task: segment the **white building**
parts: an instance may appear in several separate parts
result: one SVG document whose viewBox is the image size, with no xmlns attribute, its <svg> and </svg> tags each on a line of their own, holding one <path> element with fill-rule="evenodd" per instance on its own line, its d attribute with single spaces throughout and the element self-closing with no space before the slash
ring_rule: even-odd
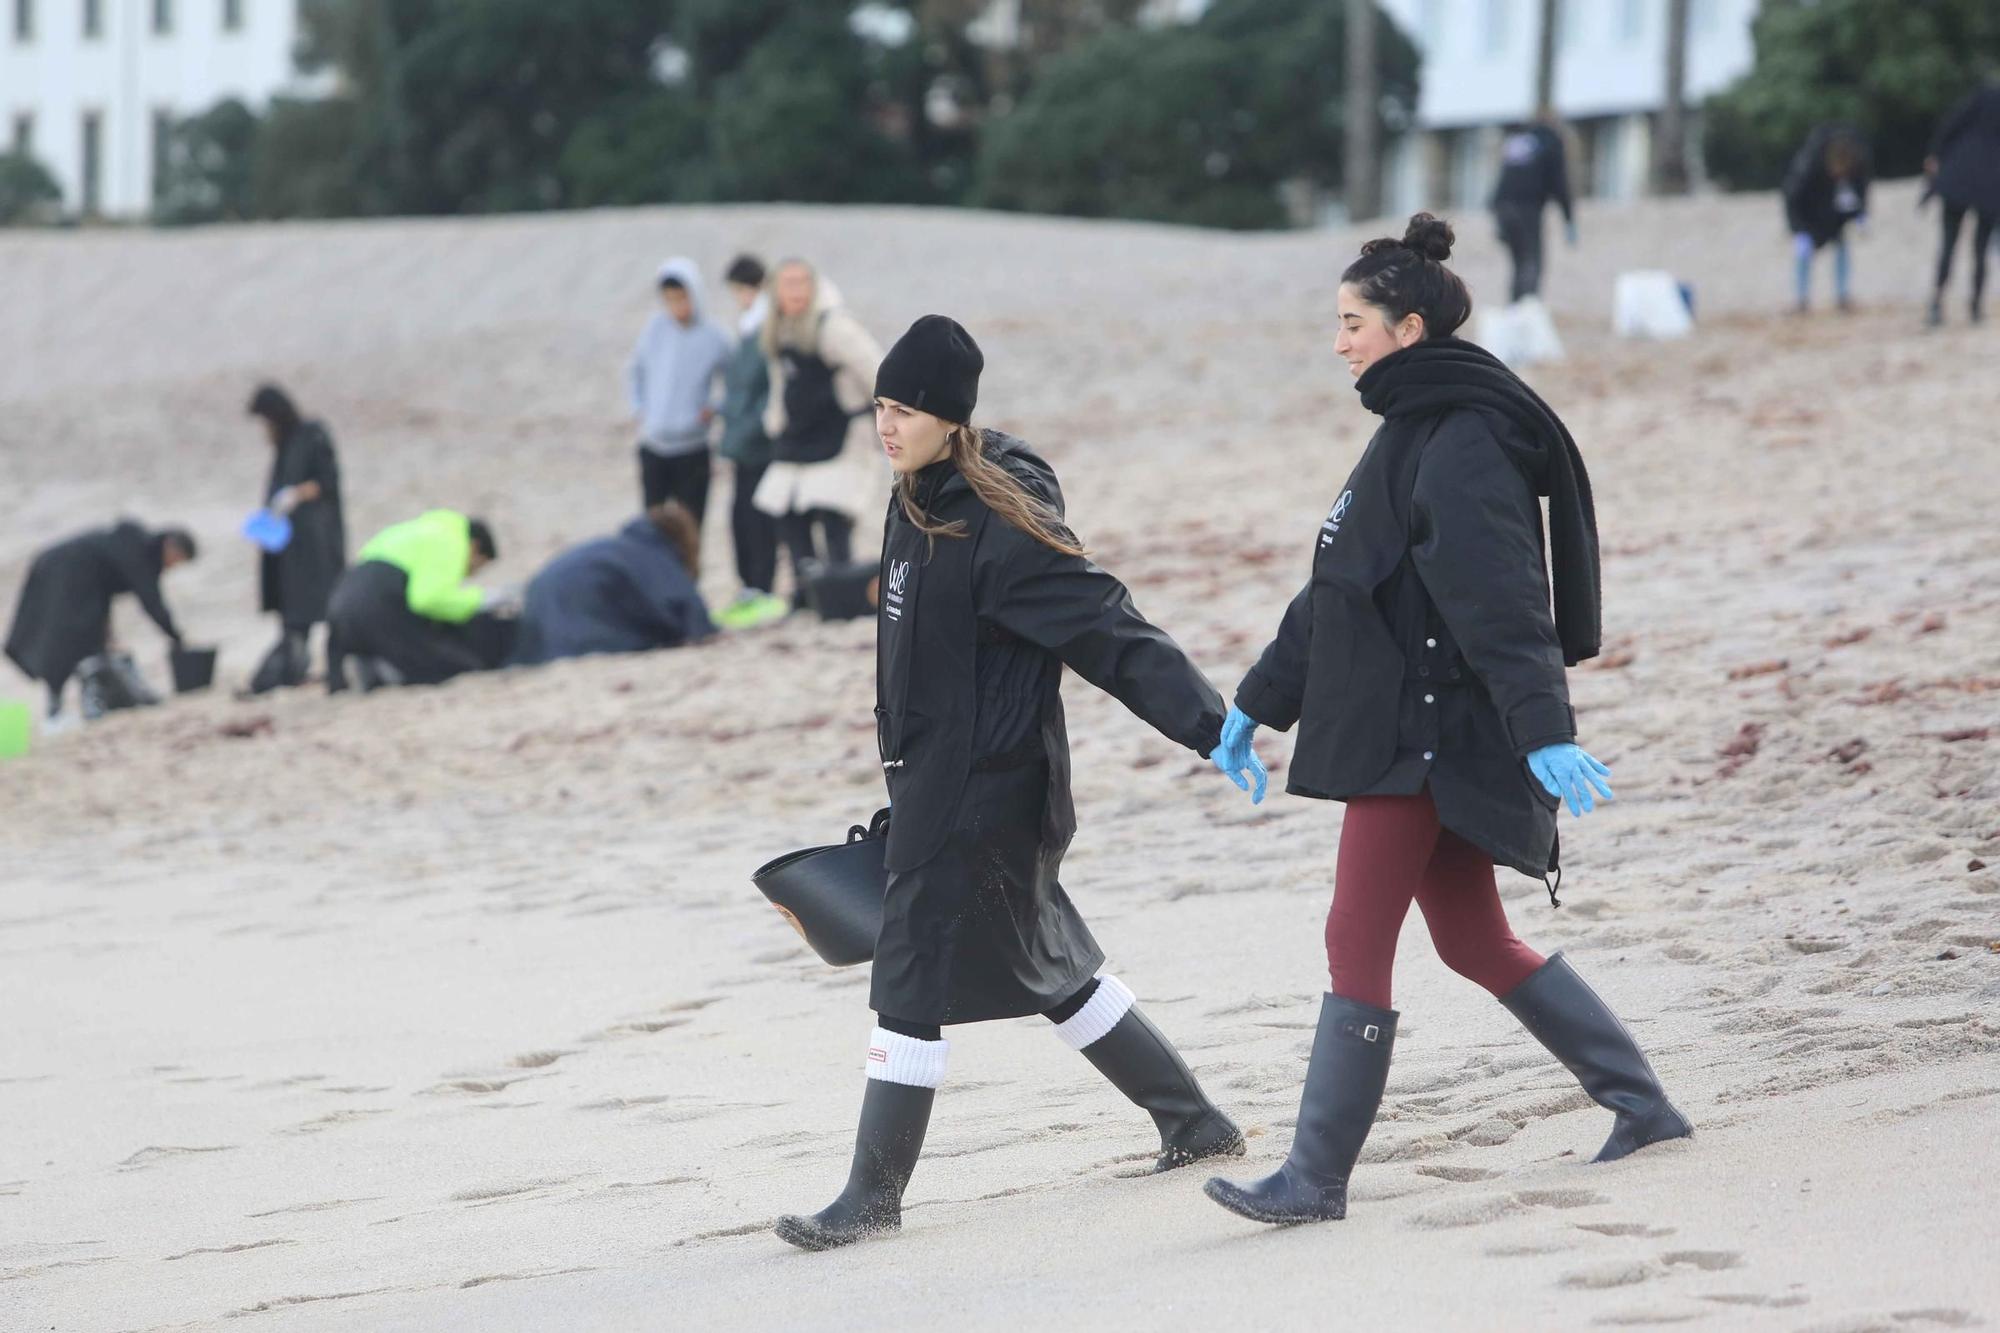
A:
<svg viewBox="0 0 2000 1333">
<path fill-rule="evenodd" d="M 256 107 L 294 82 L 293 48 L 298 36 L 298 0 L 0 0 L 0 146 L 27 151 L 52 171 L 62 188 L 66 213 L 119 218 L 144 217 L 151 207 L 156 166 L 174 120 L 198 113 L 231 96 Z"/>
<path fill-rule="evenodd" d="M 1381 0 L 1382 7 L 1416 43 L 1422 56 L 1419 108 L 1411 131 L 1395 136 L 1385 150 L 1384 210 L 1394 215 L 1427 205 L 1484 207 L 1495 176 L 1502 127 L 1533 115 L 1541 0 Z M 1667 0 L 1559 0 L 1554 73 L 1554 107 L 1572 131 L 1571 182 L 1574 194 L 1626 199 L 1644 193 L 1649 179 L 1653 122 L 1663 102 Z M 1685 94 L 1689 108 L 1689 148 L 1699 178 L 1699 102 L 1747 72 L 1753 61 L 1750 27 L 1759 0 L 1690 0 Z"/>
</svg>

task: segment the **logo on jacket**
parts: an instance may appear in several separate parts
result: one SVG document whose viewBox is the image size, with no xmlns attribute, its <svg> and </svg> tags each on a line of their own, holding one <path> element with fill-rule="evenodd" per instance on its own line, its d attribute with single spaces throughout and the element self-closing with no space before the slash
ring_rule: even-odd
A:
<svg viewBox="0 0 2000 1333">
<path fill-rule="evenodd" d="M 891 561 L 888 572 L 886 591 L 883 610 L 893 620 L 900 620 L 903 613 L 906 585 L 910 567 L 909 560 Z"/>
<path fill-rule="evenodd" d="M 1353 497 L 1353 491 L 1349 489 L 1342 492 L 1335 502 L 1327 518 L 1322 525 L 1322 535 L 1319 542 L 1322 547 L 1330 544 L 1332 537 L 1337 533 L 1349 510 Z"/>
</svg>

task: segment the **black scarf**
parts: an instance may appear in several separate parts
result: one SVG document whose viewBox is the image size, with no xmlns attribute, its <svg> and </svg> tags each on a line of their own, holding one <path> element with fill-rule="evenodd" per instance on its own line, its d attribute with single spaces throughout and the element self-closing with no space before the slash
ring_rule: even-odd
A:
<svg viewBox="0 0 2000 1333">
<path fill-rule="evenodd" d="M 1427 416 L 1465 407 L 1501 417 L 1523 429 L 1533 447 L 1525 450 L 1505 431 L 1498 436 L 1539 496 L 1548 497 L 1554 616 L 1566 663 L 1571 667 L 1598 654 L 1601 644 L 1601 571 L 1592 493 L 1585 465 L 1570 434 L 1552 409 L 1521 379 L 1484 348 L 1456 337 L 1422 340 L 1371 365 L 1355 382 L 1365 408 L 1389 420 Z"/>
</svg>

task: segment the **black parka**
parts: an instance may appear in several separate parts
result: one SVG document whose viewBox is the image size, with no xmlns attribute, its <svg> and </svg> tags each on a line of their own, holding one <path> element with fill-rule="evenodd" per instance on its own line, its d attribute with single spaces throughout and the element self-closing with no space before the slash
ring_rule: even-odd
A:
<svg viewBox="0 0 2000 1333">
<path fill-rule="evenodd" d="M 338 464 L 330 435 L 318 421 L 299 421 L 290 428 L 276 450 L 265 491 L 266 502 L 283 488 L 309 482 L 319 483 L 320 498 L 302 504 L 291 513 L 292 539 L 280 553 L 263 553 L 260 565 L 260 609 L 278 613 L 287 629 L 304 629 L 326 619 L 331 594 L 346 566 L 346 537 Z"/>
<path fill-rule="evenodd" d="M 1933 185 L 1938 195 L 1948 203 L 2000 218 L 2000 85 L 1990 85 L 1971 93 L 1941 124 L 1930 151 L 1939 163 Z"/>
<path fill-rule="evenodd" d="M 161 540 L 135 522 L 126 519 L 111 527 L 75 536 L 41 552 L 31 564 L 6 644 L 7 655 L 26 675 L 54 685 L 66 681 L 82 660 L 105 649 L 107 622 L 114 596 L 126 593 L 135 595 L 146 613 L 170 639 L 179 642 L 180 634 L 161 596 Z"/>
<path fill-rule="evenodd" d="M 930 537 L 913 525 L 896 498 L 888 508 L 880 573 L 877 703 L 878 741 L 893 811 L 886 857 L 892 876 L 870 999 L 876 1010 L 915 1021 L 961 1022 L 1046 1011 L 1086 982 L 1103 958 L 1055 876 L 1076 827 L 1057 661 L 1112 695 L 1168 738 L 1204 756 L 1219 742 L 1224 701 L 1169 636 L 1142 617 L 1122 582 L 1086 559 L 1054 550 L 992 512 L 950 462 L 929 467 L 915 479 L 915 499 L 932 521 L 965 523 L 964 537 Z M 1019 440 L 987 430 L 987 455 L 1061 515 L 1062 494 L 1050 467 Z M 1006 754 L 977 754 L 977 737 L 998 735 L 990 719 L 1025 709 L 1039 722 Z M 1048 661 L 1047 671 L 1021 670 L 1025 655 Z M 1002 697 L 1009 688 L 1032 693 L 1032 698 Z"/>
<path fill-rule="evenodd" d="M 1392 416 L 1377 430 L 1317 533 L 1312 578 L 1289 606 L 1276 636 L 1237 689 L 1236 704 L 1250 718 L 1282 730 L 1301 726 L 1288 771 L 1288 792 L 1325 799 L 1431 791 L 1442 824 L 1504 864 L 1541 879 L 1556 864 L 1555 800 L 1528 771 L 1524 757 L 1535 748 L 1576 738 L 1564 671 L 1566 650 L 1551 613 L 1538 490 L 1546 490 L 1551 445 L 1502 412 L 1462 407 L 1414 416 Z"/>
</svg>

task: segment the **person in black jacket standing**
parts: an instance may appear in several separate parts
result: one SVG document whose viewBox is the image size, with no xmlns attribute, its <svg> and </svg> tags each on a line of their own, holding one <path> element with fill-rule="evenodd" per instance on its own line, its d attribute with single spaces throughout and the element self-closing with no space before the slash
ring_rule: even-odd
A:
<svg viewBox="0 0 2000 1333">
<path fill-rule="evenodd" d="M 291 521 L 291 537 L 280 552 L 264 552 L 260 564 L 260 609 L 280 615 L 281 637 L 258 666 L 249 685 L 252 694 L 299 685 L 307 678 L 311 627 L 326 620 L 332 591 L 346 568 L 346 537 L 339 468 L 331 436 L 322 423 L 304 418 L 286 392 L 274 384 L 258 387 L 247 410 L 261 421 L 275 453 L 265 489 L 265 507 Z"/>
<path fill-rule="evenodd" d="M 2000 220 L 2000 83 L 1989 83 L 1966 98 L 1941 125 L 1926 163 L 1927 189 L 1939 197 L 1943 206 L 1941 245 L 1928 321 L 1933 328 L 1943 323 L 1943 293 L 1949 281 L 1953 254 L 1968 211 L 1975 219 L 1972 287 L 1968 309 L 1971 322 L 1980 322 L 1988 253 Z"/>
<path fill-rule="evenodd" d="M 1213 761 L 1236 781 L 1263 774 L 1250 745 L 1255 726 L 1300 727 L 1287 782 L 1292 794 L 1347 802 L 1326 932 L 1331 988 L 1324 997 L 1292 1148 L 1277 1173 L 1248 1185 L 1212 1179 L 1205 1190 L 1217 1203 L 1253 1220 L 1281 1224 L 1344 1217 L 1347 1180 L 1381 1103 L 1397 1022 L 1389 986 L 1395 945 L 1411 901 L 1419 904 L 1443 961 L 1491 991 L 1617 1120 L 1598 1161 L 1691 1133 L 1626 1029 L 1560 955 L 1545 959 L 1513 935 L 1493 881 L 1496 862 L 1541 879 L 1557 869 L 1556 808 L 1565 800 L 1578 815 L 1610 796 L 1609 771 L 1577 746 L 1563 669 L 1599 651 L 1599 564 L 1589 481 L 1573 441 L 1549 407 L 1487 351 L 1451 336 L 1471 313 L 1466 287 L 1444 264 L 1454 237 L 1445 222 L 1418 213 L 1403 238 L 1370 241 L 1342 276 L 1336 349 L 1348 361 L 1364 406 L 1384 418 L 1318 531 L 1312 577 L 1286 611 L 1277 635 L 1240 686 Z M 1538 494 L 1548 496 L 1555 613 L 1551 616 Z"/>
<path fill-rule="evenodd" d="M 1847 226 L 1865 227 L 1870 171 L 1867 144 L 1853 128 L 1829 123 L 1815 128 L 1794 156 L 1781 187 L 1787 225 L 1793 236 L 1796 310 L 1802 314 L 1808 309 L 1812 259 L 1819 249 L 1831 245 L 1833 249 L 1837 307 L 1843 311 L 1851 310 L 1849 248 L 1846 236 Z"/>
<path fill-rule="evenodd" d="M 869 998 L 878 1015 L 867 1056 L 867 1083 L 849 1181 L 836 1202 L 815 1215 L 781 1217 L 775 1230 L 787 1242 L 816 1251 L 899 1228 L 901 1193 L 916 1164 L 948 1053 L 941 1026 L 1041 1013 L 1125 1095 L 1151 1114 L 1162 1137 L 1156 1171 L 1244 1149 L 1238 1127 L 1210 1102 L 1170 1042 L 1139 1012 L 1057 878 L 1075 825 L 1059 678 L 1064 666 L 1111 694 L 1174 741 L 1206 756 L 1219 739 L 1224 701 L 1169 636 L 1142 617 L 1122 583 L 1092 563 L 1064 523 L 1062 494 L 1050 467 L 1017 438 L 970 426 L 983 357 L 970 335 L 947 317 L 924 316 L 882 360 L 875 383 L 876 427 L 897 477 L 880 560 L 877 735 L 893 811 L 885 856 L 890 873 Z"/>
<path fill-rule="evenodd" d="M 1563 141 L 1546 116 L 1542 121 L 1510 128 L 1501 145 L 1501 167 L 1491 203 L 1499 236 L 1512 260 L 1510 302 L 1539 296 L 1544 266 L 1543 217 L 1546 205 L 1553 200 L 1562 211 L 1568 244 L 1576 246 L 1577 235 Z"/>
</svg>

